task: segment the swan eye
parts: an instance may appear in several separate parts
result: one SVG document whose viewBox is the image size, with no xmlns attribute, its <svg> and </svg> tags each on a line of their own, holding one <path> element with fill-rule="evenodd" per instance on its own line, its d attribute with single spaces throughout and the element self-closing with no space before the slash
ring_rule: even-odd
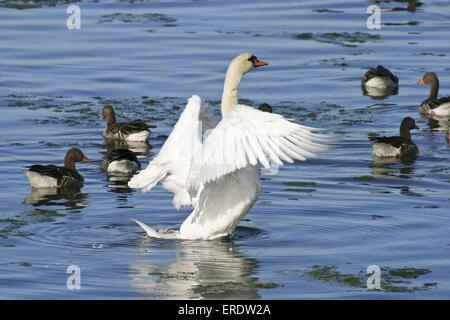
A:
<svg viewBox="0 0 450 320">
<path fill-rule="evenodd" d="M 248 60 L 249 61 L 251 61 L 254 65 L 256 61 L 258 61 L 256 56 L 252 55 Z"/>
</svg>

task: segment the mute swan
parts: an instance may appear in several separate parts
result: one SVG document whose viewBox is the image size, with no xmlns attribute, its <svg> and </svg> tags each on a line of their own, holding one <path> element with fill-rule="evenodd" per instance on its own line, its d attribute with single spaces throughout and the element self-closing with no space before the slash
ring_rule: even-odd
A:
<svg viewBox="0 0 450 320">
<path fill-rule="evenodd" d="M 400 126 L 400 136 L 382 137 L 372 137 L 368 139 L 374 142 L 372 147 L 373 151 L 372 152 L 373 156 L 380 157 L 396 157 L 394 158 L 413 157 L 419 155 L 419 150 L 415 143 L 412 141 L 411 137 L 410 130 L 415 129 L 419 129 L 416 124 L 414 120 L 410 117 L 405 117 Z"/>
<path fill-rule="evenodd" d="M 181 226 L 179 231 L 173 234 L 161 233 L 139 221 L 135 220 L 146 232 L 148 236 L 158 238 L 197 239 L 207 240 L 229 235 L 233 232 L 238 223 L 255 203 L 260 191 L 259 172 L 256 166 L 258 162 L 266 168 L 270 167 L 270 161 L 278 165 L 295 160 L 303 160 L 327 149 L 326 145 L 320 143 L 330 139 L 326 135 L 315 133 L 316 129 L 292 123 L 280 115 L 261 111 L 238 103 L 238 86 L 243 75 L 257 67 L 269 65 L 249 53 L 242 53 L 232 60 L 227 70 L 224 85 L 221 106 L 222 119 L 202 142 L 201 136 L 206 124 L 210 123 L 206 110 L 206 105 L 199 96 L 194 95 L 189 100 L 177 123 L 156 157 L 149 163 L 148 167 L 130 180 L 129 186 L 133 188 L 142 188 L 144 192 L 150 190 L 158 183 L 174 194 L 173 203 L 177 209 L 183 206 L 192 206 L 193 210 Z"/>
</svg>

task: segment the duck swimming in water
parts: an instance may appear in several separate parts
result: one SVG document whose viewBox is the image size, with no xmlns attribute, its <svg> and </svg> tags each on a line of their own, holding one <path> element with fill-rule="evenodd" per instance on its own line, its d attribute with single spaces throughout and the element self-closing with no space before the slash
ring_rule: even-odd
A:
<svg viewBox="0 0 450 320">
<path fill-rule="evenodd" d="M 387 69 L 380 65 L 375 68 L 371 68 L 366 72 L 361 81 L 361 85 L 363 94 L 368 95 L 374 98 L 383 98 L 388 96 L 392 94 L 397 94 L 398 92 L 399 81 L 397 76 L 395 75 Z"/>
<path fill-rule="evenodd" d="M 272 106 L 266 103 L 263 103 L 257 108 L 262 111 L 271 113 L 273 112 L 272 107 Z"/>
<path fill-rule="evenodd" d="M 105 105 L 101 113 L 102 119 L 107 121 L 107 126 L 103 132 L 104 139 L 118 140 L 134 142 L 146 142 L 150 134 L 149 126 L 145 122 L 141 120 L 137 120 L 125 122 L 116 122 L 116 115 L 114 110 L 112 106 Z"/>
<path fill-rule="evenodd" d="M 120 174 L 127 174 L 131 175 L 141 169 L 141 165 L 135 153 L 128 149 L 115 149 L 109 152 L 101 163 L 101 169 L 111 174 L 119 173 Z"/>
<path fill-rule="evenodd" d="M 400 128 L 400 136 L 382 137 L 370 137 L 369 140 L 373 142 L 372 149 L 372 155 L 376 157 L 392 157 L 397 159 L 414 157 L 419 154 L 419 150 L 415 143 L 412 141 L 410 131 L 414 129 L 419 129 L 413 119 L 409 117 L 405 117 L 401 123 Z"/>
<path fill-rule="evenodd" d="M 64 166 L 46 165 L 33 165 L 24 171 L 26 176 L 27 176 L 32 187 L 39 188 L 53 188 L 74 187 L 79 188 L 83 186 L 84 180 L 83 176 L 76 171 L 75 162 L 90 162 L 90 158 L 89 160 L 79 148 L 72 148 L 67 151 L 64 160 Z"/>
<path fill-rule="evenodd" d="M 416 82 L 420 85 L 425 84 L 429 84 L 429 97 L 421 103 L 419 110 L 420 113 L 424 114 L 428 114 L 432 116 L 445 117 L 450 117 L 450 98 L 449 96 L 438 98 L 439 86 L 439 80 L 437 76 L 434 72 L 428 72 L 423 75 L 423 77 Z"/>
</svg>

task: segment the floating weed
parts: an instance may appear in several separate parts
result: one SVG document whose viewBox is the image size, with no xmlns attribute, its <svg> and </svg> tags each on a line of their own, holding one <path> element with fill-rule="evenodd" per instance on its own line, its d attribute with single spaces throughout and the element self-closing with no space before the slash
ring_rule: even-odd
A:
<svg viewBox="0 0 450 320">
<path fill-rule="evenodd" d="M 313 279 L 319 280 L 324 282 L 341 284 L 348 285 L 354 287 L 363 287 L 363 282 L 359 276 L 350 274 L 344 274 L 338 271 L 335 266 L 324 266 L 314 265 L 311 270 L 307 271 L 306 274 L 309 277 Z"/>
<path fill-rule="evenodd" d="M 342 13 L 345 11 L 335 10 L 329 9 L 323 8 L 325 9 L 314 9 L 313 12 L 320 13 Z"/>
<path fill-rule="evenodd" d="M 272 289 L 280 287 L 280 285 L 276 283 L 271 281 L 269 282 L 262 282 L 258 281 L 254 283 L 254 284 L 256 288 L 265 289 Z"/>
<path fill-rule="evenodd" d="M 32 104 L 28 101 L 23 101 L 19 100 L 17 101 L 13 101 L 8 105 L 11 107 L 22 107 L 29 106 Z"/>
<path fill-rule="evenodd" d="M 144 24 L 153 23 L 158 23 L 163 25 L 161 26 L 176 26 L 175 22 L 177 21 L 176 19 L 163 14 L 155 13 L 134 14 L 130 13 L 122 13 L 118 12 L 120 13 L 115 13 L 107 15 L 102 16 L 99 22 L 102 23 L 120 22 L 127 23 L 146 23 Z"/>
<path fill-rule="evenodd" d="M 405 279 L 416 279 L 420 276 L 427 274 L 431 272 L 432 271 L 428 269 L 424 269 L 409 267 L 406 267 L 402 268 L 384 268 L 383 271 L 386 271 L 388 276 L 393 277 L 397 277 Z"/>
<path fill-rule="evenodd" d="M 390 26 L 416 26 L 420 24 L 420 22 L 416 21 L 410 21 L 406 22 L 398 22 L 400 23 L 394 22 L 390 22 L 382 23 L 383 25 Z"/>
<path fill-rule="evenodd" d="M 29 214 L 30 216 L 47 217 L 61 217 L 65 215 L 60 213 L 56 210 L 42 209 L 33 209 Z"/>
<path fill-rule="evenodd" d="M 364 176 L 353 177 L 353 180 L 360 181 L 371 181 L 375 178 L 373 176 L 369 175 L 362 175 Z"/>
<path fill-rule="evenodd" d="M 447 55 L 443 53 L 433 53 L 427 52 L 423 52 L 421 53 L 417 53 L 419 54 L 415 53 L 412 55 L 417 56 L 431 56 L 444 57 Z"/>
<path fill-rule="evenodd" d="M 308 186 L 315 186 L 318 184 L 315 182 L 307 182 L 291 181 L 287 181 L 282 183 L 284 184 L 282 185 L 291 186 L 303 187 Z"/>
<path fill-rule="evenodd" d="M 312 40 L 323 43 L 327 43 L 340 45 L 346 47 L 355 47 L 360 44 L 370 41 L 378 41 L 382 38 L 378 35 L 361 32 L 351 32 L 353 33 L 345 32 L 328 32 L 326 33 L 298 33 L 293 35 L 293 38 L 299 40 Z"/>
<path fill-rule="evenodd" d="M 6 238 L 7 237 L 13 235 L 17 235 L 18 229 L 27 224 L 26 222 L 15 218 L 1 218 L 0 221 L 0 237 Z"/>
<path fill-rule="evenodd" d="M 294 35 L 294 38 L 300 40 L 312 40 L 313 38 L 313 34 L 308 32 L 304 33 L 299 33 Z"/>
<path fill-rule="evenodd" d="M 316 191 L 316 189 L 308 189 L 292 188 L 288 188 L 284 189 L 284 191 L 289 192 L 306 193 L 312 193 Z"/>
<path fill-rule="evenodd" d="M 400 190 L 400 194 L 407 196 L 414 197 L 423 197 L 424 195 L 420 193 L 412 191 L 408 188 L 404 188 Z"/>
<path fill-rule="evenodd" d="M 413 292 L 422 290 L 426 290 L 437 287 L 438 284 L 433 282 L 425 282 L 421 284 L 414 284 L 410 282 L 416 279 L 431 272 L 431 270 L 411 267 L 395 268 L 388 268 L 381 268 L 381 290 L 375 290 L 373 291 L 396 292 Z M 366 280 L 368 275 L 365 274 L 365 271 L 361 271 L 356 274 L 346 274 L 341 272 L 334 266 L 323 266 L 315 265 L 309 270 L 303 273 L 313 280 L 318 280 L 327 283 L 338 285 L 351 286 L 349 287 L 365 289 L 367 288 Z"/>
<path fill-rule="evenodd" d="M 61 4 L 65 4 L 79 2 L 75 0 L 45 0 L 41 1 L 29 0 L 3 0 L 5 1 L 0 1 L 0 7 L 4 7 L 5 8 L 21 10 L 39 8 L 45 6 L 55 6 Z"/>
<path fill-rule="evenodd" d="M 39 141 L 38 143 L 46 147 L 51 148 L 61 148 L 62 145 L 54 142 L 43 141 Z"/>
</svg>

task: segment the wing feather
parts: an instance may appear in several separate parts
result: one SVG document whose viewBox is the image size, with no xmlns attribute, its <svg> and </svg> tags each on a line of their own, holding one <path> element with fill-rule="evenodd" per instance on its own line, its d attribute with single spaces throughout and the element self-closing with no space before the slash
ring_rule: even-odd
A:
<svg viewBox="0 0 450 320">
<path fill-rule="evenodd" d="M 161 183 L 164 189 L 170 192 L 174 193 L 173 203 L 176 208 L 191 205 L 192 201 L 187 189 L 186 188 L 186 180 L 191 168 L 193 156 L 197 150 L 201 148 L 202 125 L 202 121 L 205 117 L 204 113 L 206 105 L 199 96 L 194 95 L 189 100 L 178 121 L 156 157 L 151 161 L 147 167 L 132 178 L 128 185 L 133 188 L 140 188 L 145 192 L 151 190 L 156 184 Z"/>
<path fill-rule="evenodd" d="M 259 163 L 266 168 L 270 168 L 270 160 L 279 166 L 286 162 L 291 163 L 295 160 L 303 160 L 312 157 L 328 149 L 328 145 L 334 137 L 321 133 L 317 133 L 320 129 L 311 128 L 288 121 L 281 115 L 264 112 L 245 105 L 238 105 L 222 119 L 216 127 L 205 140 L 201 149 L 194 157 L 196 163 L 195 170 L 190 171 L 187 182 L 189 190 L 196 190 L 201 185 L 218 179 L 223 176 L 250 165 L 254 166 Z"/>
</svg>

